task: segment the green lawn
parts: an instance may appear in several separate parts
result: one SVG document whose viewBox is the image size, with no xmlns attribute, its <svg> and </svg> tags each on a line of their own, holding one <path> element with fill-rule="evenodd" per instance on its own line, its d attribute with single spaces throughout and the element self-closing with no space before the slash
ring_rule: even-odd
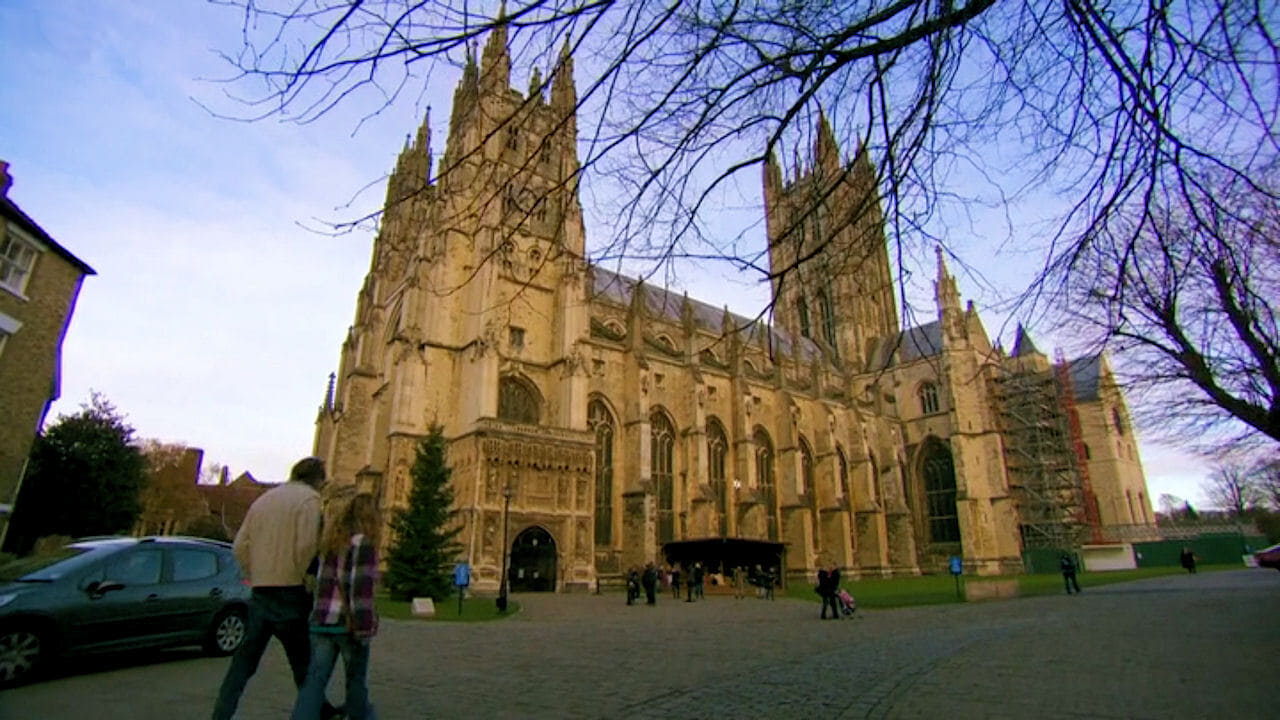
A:
<svg viewBox="0 0 1280 720">
<path fill-rule="evenodd" d="M 963 602 L 963 584 L 967 582 L 983 582 L 998 579 L 1017 579 L 1021 596 L 1050 595 L 1064 592 L 1062 576 L 1058 573 L 991 577 L 961 576 L 961 595 L 957 596 L 955 579 L 949 575 L 936 575 L 912 577 L 845 580 L 840 584 L 855 597 L 859 608 L 890 608 Z M 1158 567 L 1104 572 L 1083 572 L 1076 575 L 1082 589 L 1104 585 L 1186 572 L 1181 567 Z M 785 592 L 786 597 L 816 602 L 820 601 L 812 587 L 803 583 L 792 583 Z M 1240 565 L 1200 565 L 1200 572 L 1211 572 L 1217 570 L 1240 569 Z"/>
<path fill-rule="evenodd" d="M 494 597 L 468 597 L 463 600 L 460 614 L 457 596 L 449 598 L 435 604 L 435 616 L 422 618 L 412 615 L 411 602 L 395 600 L 383 594 L 379 594 L 375 599 L 376 610 L 381 618 L 418 620 L 428 622 L 481 622 L 502 619 L 518 612 L 519 604 L 511 600 L 505 614 L 498 613 Z"/>
</svg>

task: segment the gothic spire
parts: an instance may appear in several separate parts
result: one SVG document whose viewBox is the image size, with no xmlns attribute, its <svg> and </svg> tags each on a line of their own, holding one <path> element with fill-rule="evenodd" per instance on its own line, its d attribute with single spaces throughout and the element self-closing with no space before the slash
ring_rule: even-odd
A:
<svg viewBox="0 0 1280 720">
<path fill-rule="evenodd" d="M 510 87 L 510 57 L 508 47 L 507 23 L 505 2 L 503 2 L 488 38 L 481 59 L 481 81 L 485 88 L 492 91 L 503 92 Z"/>
</svg>

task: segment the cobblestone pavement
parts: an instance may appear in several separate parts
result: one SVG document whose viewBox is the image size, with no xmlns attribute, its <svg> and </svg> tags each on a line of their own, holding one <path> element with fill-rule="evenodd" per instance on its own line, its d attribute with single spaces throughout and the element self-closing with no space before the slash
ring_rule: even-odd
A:
<svg viewBox="0 0 1280 720">
<path fill-rule="evenodd" d="M 1090 589 L 1076 595 L 859 613 L 855 620 L 818 621 L 819 602 L 740 600 L 715 595 L 693 605 L 661 597 L 656 607 L 625 606 L 622 596 L 518 595 L 523 611 L 508 621 L 473 624 L 385 621 L 373 649 L 371 692 L 383 720 L 431 718 L 613 718 L 628 716 L 687 718 L 1276 718 L 1274 677 L 1280 641 L 1280 572 L 1256 569 L 1174 576 Z M 0 693 L 0 720 L 163 720 L 207 717 L 227 662 L 181 651 L 81 664 L 49 680 Z M 273 645 L 245 693 L 238 718 L 249 720 L 286 718 L 294 696 L 282 650 Z M 330 691 L 341 698 L 341 680 Z"/>
</svg>

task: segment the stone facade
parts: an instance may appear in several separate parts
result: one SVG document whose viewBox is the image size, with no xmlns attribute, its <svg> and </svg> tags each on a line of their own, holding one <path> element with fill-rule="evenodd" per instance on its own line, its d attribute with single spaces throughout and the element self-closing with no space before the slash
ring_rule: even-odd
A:
<svg viewBox="0 0 1280 720">
<path fill-rule="evenodd" d="M 448 141 L 434 177 L 427 121 L 405 147 L 388 183 L 387 204 L 355 316 L 318 417 L 314 452 L 328 461 L 332 482 L 374 492 L 388 513 L 406 501 L 416 445 L 434 423 L 445 428 L 464 553 L 478 590 L 497 589 L 505 545 L 515 556 L 534 544 L 545 560 L 530 572 L 547 588 L 582 589 L 649 561 L 661 562 L 667 541 L 724 537 L 782 542 L 788 577 L 811 579 L 820 563 L 834 563 L 856 576 L 907 575 L 942 569 L 950 555 L 962 555 L 968 570 L 987 574 L 1021 570 L 1018 517 L 1004 465 L 1002 439 L 989 381 L 1004 367 L 972 307 L 962 309 L 954 281 L 939 258 L 937 322 L 901 333 L 874 174 L 865 152 L 844 163 L 826 120 L 820 121 L 811 168 L 787 179 L 771 157 L 764 170 L 764 192 L 772 268 L 793 270 L 773 286 L 776 322 L 770 326 L 589 264 L 577 189 L 576 124 L 572 58 L 563 54 L 546 85 L 535 71 L 529 94 L 512 90 L 505 32 L 491 34 L 478 64 L 469 59 L 454 97 Z"/>
<path fill-rule="evenodd" d="M 33 439 L 42 426 L 50 403 L 59 397 L 61 347 L 84 276 L 94 274 L 94 270 L 57 243 L 7 196 L 12 182 L 7 163 L 0 161 L 0 409 L 0 511 L 0 543 L 4 539 L 13 505 L 16 501 Z"/>
</svg>

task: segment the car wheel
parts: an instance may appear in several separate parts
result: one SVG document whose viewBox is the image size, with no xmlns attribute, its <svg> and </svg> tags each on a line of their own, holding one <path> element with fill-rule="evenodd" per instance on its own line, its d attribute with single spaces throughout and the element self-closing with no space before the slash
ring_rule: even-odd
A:
<svg viewBox="0 0 1280 720">
<path fill-rule="evenodd" d="M 228 655 L 236 651 L 245 640 L 247 630 L 245 609 L 240 608 L 228 608 L 219 613 L 216 617 L 210 629 L 205 649 L 209 654 L 218 655 Z"/>
<path fill-rule="evenodd" d="M 0 630 L 0 687 L 15 685 L 30 679 L 40 668 L 47 653 L 48 647 L 42 634 L 29 628 L 21 627 L 6 627 Z"/>
</svg>

